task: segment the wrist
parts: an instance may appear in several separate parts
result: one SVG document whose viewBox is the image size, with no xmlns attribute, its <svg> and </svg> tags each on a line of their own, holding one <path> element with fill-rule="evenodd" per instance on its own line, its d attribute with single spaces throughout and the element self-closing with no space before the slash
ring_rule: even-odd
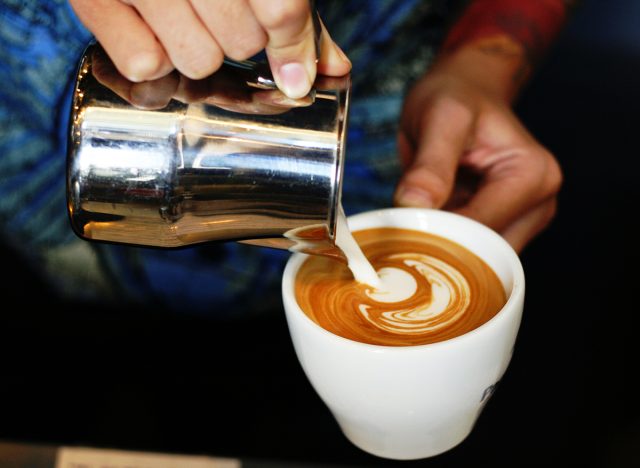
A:
<svg viewBox="0 0 640 468">
<path fill-rule="evenodd" d="M 545 54 L 566 21 L 570 6 L 577 0 L 471 0 L 448 32 L 442 47 L 442 61 L 447 62 L 465 61 L 470 69 L 473 80 L 496 93 L 504 95 L 507 99 L 512 100 L 528 77 L 532 68 Z"/>
<path fill-rule="evenodd" d="M 525 50 L 523 46 L 506 35 L 496 35 L 469 42 L 454 50 L 443 50 L 433 65 L 433 72 L 440 70 L 480 89 L 498 99 L 510 104 L 514 100 L 522 86 L 530 75 L 531 67 Z"/>
</svg>

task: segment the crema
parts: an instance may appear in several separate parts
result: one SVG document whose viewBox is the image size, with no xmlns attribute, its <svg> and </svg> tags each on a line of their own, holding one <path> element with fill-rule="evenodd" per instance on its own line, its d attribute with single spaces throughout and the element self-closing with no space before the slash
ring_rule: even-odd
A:
<svg viewBox="0 0 640 468">
<path fill-rule="evenodd" d="M 296 300 L 305 313 L 323 328 L 345 338 L 365 343 L 389 346 L 413 346 L 447 340 L 471 331 L 491 319 L 506 303 L 506 294 L 498 277 L 482 259 L 464 247 L 445 238 L 415 230 L 392 228 L 373 228 L 352 233 L 379 278 L 375 286 L 357 281 L 348 266 L 334 259 L 318 256 L 309 257 L 298 272 L 295 287 Z"/>
</svg>

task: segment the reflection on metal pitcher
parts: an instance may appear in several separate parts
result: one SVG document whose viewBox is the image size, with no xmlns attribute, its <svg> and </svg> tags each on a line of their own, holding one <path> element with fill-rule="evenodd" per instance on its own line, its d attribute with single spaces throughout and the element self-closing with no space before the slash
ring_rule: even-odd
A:
<svg viewBox="0 0 640 468">
<path fill-rule="evenodd" d="M 225 62 L 220 70 L 204 80 L 191 80 L 175 72 L 152 82 L 132 83 L 122 76 L 99 45 L 95 43 L 85 51 L 79 67 L 71 112 L 67 175 L 69 215 L 75 232 L 85 239 L 157 247 L 177 247 L 218 240 L 234 240 L 273 247 L 336 255 L 334 241 L 341 187 L 350 86 L 350 77 L 318 77 L 310 95 L 294 101 L 276 89 L 260 85 L 260 68 L 250 62 L 236 63 Z"/>
</svg>

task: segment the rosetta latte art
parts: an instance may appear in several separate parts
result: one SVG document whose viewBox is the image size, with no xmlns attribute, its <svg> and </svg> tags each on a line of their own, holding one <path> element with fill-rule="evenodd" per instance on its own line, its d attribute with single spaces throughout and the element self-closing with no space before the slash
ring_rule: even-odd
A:
<svg viewBox="0 0 640 468">
<path fill-rule="evenodd" d="M 307 315 L 322 327 L 345 338 L 372 344 L 395 346 L 419 345 L 445 340 L 466 333 L 483 324 L 497 313 L 506 301 L 504 289 L 498 278 L 488 265 L 467 249 L 447 239 L 418 231 L 392 228 L 378 228 L 355 232 L 354 236 L 381 279 L 381 287 L 375 288 L 356 282 L 347 266 L 335 260 L 321 257 L 311 257 L 305 261 L 296 278 L 296 299 Z"/>
<path fill-rule="evenodd" d="M 384 302 L 387 304 L 398 304 L 391 310 L 385 311 L 385 306 L 379 307 L 370 304 L 361 303 L 358 308 L 365 318 L 373 325 L 387 331 L 398 334 L 409 333 L 424 333 L 444 327 L 460 318 L 467 309 L 470 303 L 470 297 L 469 284 L 461 273 L 454 268 L 432 256 L 412 254 L 402 254 L 389 257 L 393 261 L 401 261 L 413 271 L 409 277 L 416 283 L 420 283 L 424 287 L 431 287 L 431 296 L 429 300 L 409 308 L 395 308 L 404 301 Z M 367 297 L 380 301 L 379 291 L 367 289 L 366 293 Z M 387 267 L 386 271 L 389 276 L 404 270 Z"/>
</svg>

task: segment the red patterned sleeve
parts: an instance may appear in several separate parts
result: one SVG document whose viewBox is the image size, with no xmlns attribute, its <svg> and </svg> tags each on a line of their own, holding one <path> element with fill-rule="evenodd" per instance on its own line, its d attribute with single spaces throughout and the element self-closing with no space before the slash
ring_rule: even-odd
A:
<svg viewBox="0 0 640 468">
<path fill-rule="evenodd" d="M 562 28 L 566 21 L 570 11 L 576 2 L 569 0 L 472 0 L 455 23 L 447 36 L 443 46 L 443 51 L 453 51 L 466 44 L 483 41 L 492 37 L 507 36 L 522 46 L 529 61 L 534 63 L 546 52 Z"/>
</svg>

